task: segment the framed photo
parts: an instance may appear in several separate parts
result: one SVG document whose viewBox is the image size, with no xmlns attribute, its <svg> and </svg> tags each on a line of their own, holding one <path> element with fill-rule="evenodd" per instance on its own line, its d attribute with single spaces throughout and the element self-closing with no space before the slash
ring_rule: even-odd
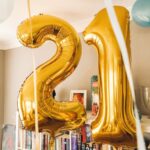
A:
<svg viewBox="0 0 150 150">
<path fill-rule="evenodd" d="M 71 90 L 70 95 L 70 100 L 73 101 L 77 101 L 81 103 L 81 105 L 82 103 L 85 108 L 86 110 L 87 96 L 87 91 L 85 90 Z"/>
<path fill-rule="evenodd" d="M 99 108 L 99 93 L 98 80 L 98 76 L 97 75 L 93 75 L 91 78 L 91 96 L 92 110 L 92 115 L 95 116 L 98 114 Z"/>
</svg>

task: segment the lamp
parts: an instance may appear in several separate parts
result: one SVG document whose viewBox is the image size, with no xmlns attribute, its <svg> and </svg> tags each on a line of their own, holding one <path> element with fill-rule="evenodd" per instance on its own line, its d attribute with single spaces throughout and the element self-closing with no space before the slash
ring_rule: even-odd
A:
<svg viewBox="0 0 150 150">
<path fill-rule="evenodd" d="M 15 0 L 0 0 L 0 23 L 4 21 L 4 20 L 8 18 L 11 13 L 13 9 L 14 3 Z"/>
</svg>

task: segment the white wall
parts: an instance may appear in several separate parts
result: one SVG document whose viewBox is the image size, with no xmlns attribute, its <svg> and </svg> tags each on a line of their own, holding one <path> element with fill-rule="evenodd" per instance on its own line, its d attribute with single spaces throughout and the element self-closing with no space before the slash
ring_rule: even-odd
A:
<svg viewBox="0 0 150 150">
<path fill-rule="evenodd" d="M 0 15 L 0 22 L 4 21 L 8 16 L 9 18 L 9 14 L 10 15 L 13 8 L 14 2 L 14 0 L 8 1 L 9 0 L 2 1 L 4 0 L 0 0 L 1 5 L 0 6 L 1 14 L 2 14 L 4 15 Z"/>
<path fill-rule="evenodd" d="M 4 95 L 5 99 L 4 106 L 4 123 L 15 123 L 15 113 L 17 105 L 17 95 L 22 83 L 32 70 L 32 65 L 31 50 L 24 47 L 20 47 L 22 48 L 18 48 L 11 50 L 5 51 L 5 81 L 4 79 L 5 85 L 5 90 Z M 138 26 L 131 22 L 131 37 L 132 59 L 132 64 L 134 80 L 136 87 L 143 85 L 150 85 L 150 67 L 149 63 L 150 57 L 150 28 L 142 28 Z M 57 95 L 57 99 L 64 100 L 69 99 L 69 93 L 71 89 L 88 89 L 88 101 L 90 97 L 90 79 L 92 75 L 97 73 L 97 55 L 95 50 L 93 47 L 86 45 L 82 40 L 83 54 L 80 63 L 75 72 L 56 88 Z M 49 58 L 54 54 L 55 50 L 55 45 L 49 42 L 44 45 L 44 46 L 39 48 L 36 53 L 37 63 L 38 65 L 45 60 Z"/>
<path fill-rule="evenodd" d="M 142 86 L 150 86 L 150 28 L 144 28 L 137 25 L 133 22 L 131 22 L 131 41 L 132 55 L 132 59 L 133 75 L 135 83 L 136 93 L 137 99 L 137 103 L 139 107 L 143 114 L 147 114 L 148 110 L 144 107 L 144 104 L 141 100 L 140 102 L 140 98 L 139 87 Z"/>
<path fill-rule="evenodd" d="M 4 114 L 3 107 L 4 109 L 3 104 L 3 68 L 4 70 L 3 65 L 3 51 L 0 51 L 0 150 L 1 148 L 1 141 L 2 127 L 4 119 Z"/>
<path fill-rule="evenodd" d="M 133 67 L 134 79 L 136 83 L 136 86 L 143 85 L 145 85 L 150 86 L 150 52 L 150 28 L 144 28 L 137 25 L 133 22 L 131 22 L 131 39 L 132 57 L 132 63 Z"/>
</svg>

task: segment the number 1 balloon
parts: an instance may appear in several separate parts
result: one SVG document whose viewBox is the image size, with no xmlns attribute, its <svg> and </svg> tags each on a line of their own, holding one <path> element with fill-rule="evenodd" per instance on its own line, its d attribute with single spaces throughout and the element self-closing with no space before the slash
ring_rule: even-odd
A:
<svg viewBox="0 0 150 150">
<path fill-rule="evenodd" d="M 128 81 L 120 50 L 111 25 L 106 9 L 103 9 L 96 15 L 94 19 L 86 29 L 83 33 L 85 41 L 89 44 L 94 44 L 98 53 L 98 59 L 99 79 L 98 83 L 99 83 L 100 110 L 96 118 L 92 123 L 92 133 L 94 141 L 103 143 L 107 143 L 117 147 L 125 145 L 126 146 L 136 147 L 136 137 L 135 120 L 133 112 L 133 108 L 132 99 L 131 95 Z M 123 7 L 119 6 L 115 6 L 115 10 L 117 15 L 118 21 L 121 27 L 128 49 L 128 53 L 131 58 L 130 46 L 129 29 L 129 14 L 127 10 Z"/>
<path fill-rule="evenodd" d="M 60 102 L 55 100 L 52 95 L 54 88 L 64 80 L 74 71 L 78 64 L 80 59 L 81 53 L 81 45 L 79 37 L 75 30 L 66 22 L 58 18 L 52 16 L 44 15 L 39 15 L 31 18 L 32 25 L 32 29 L 33 41 L 30 32 L 30 20 L 28 19 L 22 22 L 18 27 L 17 35 L 20 42 L 25 46 L 31 48 L 35 48 L 39 47 L 46 41 L 51 40 L 55 42 L 57 46 L 57 50 L 55 55 L 49 60 L 41 65 L 36 69 L 37 75 L 37 92 L 38 108 L 39 130 L 49 130 L 53 132 L 60 130 L 75 129 L 83 125 L 86 119 L 86 113 L 84 107 L 80 103 L 68 101 L 69 102 Z M 35 119 L 34 89 L 33 86 L 33 72 L 24 82 L 19 92 L 18 105 L 19 112 L 22 123 L 25 129 L 29 129 L 30 130 L 34 129 Z"/>
</svg>

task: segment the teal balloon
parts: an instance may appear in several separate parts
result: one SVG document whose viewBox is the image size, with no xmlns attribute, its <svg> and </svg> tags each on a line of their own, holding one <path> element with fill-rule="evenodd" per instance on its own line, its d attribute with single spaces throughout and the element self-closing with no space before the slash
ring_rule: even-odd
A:
<svg viewBox="0 0 150 150">
<path fill-rule="evenodd" d="M 132 11 L 132 17 L 135 22 L 139 25 L 145 27 L 150 27 L 150 0 L 137 0 L 133 6 Z"/>
</svg>

